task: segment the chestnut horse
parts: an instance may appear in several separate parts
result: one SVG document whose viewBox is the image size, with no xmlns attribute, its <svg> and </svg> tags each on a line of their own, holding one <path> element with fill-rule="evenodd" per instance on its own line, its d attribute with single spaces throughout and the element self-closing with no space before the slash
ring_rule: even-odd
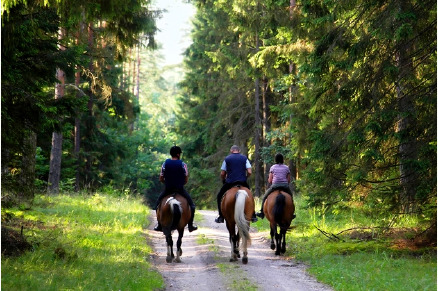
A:
<svg viewBox="0 0 438 291">
<path fill-rule="evenodd" d="M 231 255 L 230 262 L 236 261 L 240 258 L 239 245 L 240 239 L 242 239 L 242 248 L 243 254 L 242 263 L 247 265 L 248 261 L 247 252 L 247 247 L 250 243 L 251 240 L 249 232 L 249 226 L 252 215 L 253 216 L 255 209 L 254 199 L 251 192 L 248 188 L 241 186 L 234 186 L 226 192 L 221 201 L 221 210 L 224 217 L 229 234 L 229 238 L 231 246 Z M 237 234 L 236 231 L 236 225 L 237 227 Z"/>
<path fill-rule="evenodd" d="M 270 222 L 271 247 L 272 251 L 276 249 L 275 254 L 276 255 L 284 254 L 286 250 L 286 244 L 285 237 L 286 233 L 290 226 L 291 222 L 295 216 L 294 214 L 295 210 L 293 199 L 291 195 L 283 191 L 279 190 L 275 190 L 266 199 L 263 207 L 265 216 Z M 280 233 L 277 232 L 277 225 L 280 229 Z M 275 244 L 274 241 L 274 235 L 275 237 Z"/>
<path fill-rule="evenodd" d="M 165 196 L 158 207 L 157 212 L 157 219 L 162 226 L 162 231 L 166 238 L 167 246 L 167 253 L 166 262 L 170 264 L 175 257 L 175 263 L 176 262 L 181 263 L 180 257 L 182 253 L 181 245 L 185 227 L 188 223 L 191 217 L 191 213 L 190 208 L 186 199 L 181 195 L 177 193 L 173 193 L 173 194 Z M 176 252 L 177 256 L 176 255 L 176 259 L 173 252 L 173 246 L 172 233 L 174 230 L 178 230 L 177 248 Z"/>
</svg>

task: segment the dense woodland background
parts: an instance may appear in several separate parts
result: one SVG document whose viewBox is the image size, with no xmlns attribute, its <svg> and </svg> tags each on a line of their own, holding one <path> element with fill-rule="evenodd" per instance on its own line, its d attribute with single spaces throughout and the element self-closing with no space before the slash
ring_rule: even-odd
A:
<svg viewBox="0 0 438 291">
<path fill-rule="evenodd" d="M 241 145 L 254 166 L 250 184 L 256 196 L 263 194 L 275 152 L 284 153 L 293 174 L 292 186 L 297 195 L 305 195 L 309 205 L 336 212 L 358 207 L 372 215 L 415 214 L 436 226 L 436 172 L 437 30 L 436 1 L 394 0 L 321 1 L 191 0 L 198 10 L 193 20 L 192 44 L 185 53 L 184 72 L 178 67 L 162 67 L 154 37 L 157 30 L 155 20 L 163 13 L 148 1 L 132 0 L 70 1 L 2 0 L 1 168 L 2 207 L 33 200 L 35 193 L 45 192 L 106 190 L 144 195 L 150 202 L 154 201 L 162 187 L 158 181 L 159 169 L 173 143 L 180 145 L 191 175 L 187 188 L 199 207 L 214 207 L 216 194 L 220 187 L 219 171 L 221 162 L 233 144 Z"/>
</svg>

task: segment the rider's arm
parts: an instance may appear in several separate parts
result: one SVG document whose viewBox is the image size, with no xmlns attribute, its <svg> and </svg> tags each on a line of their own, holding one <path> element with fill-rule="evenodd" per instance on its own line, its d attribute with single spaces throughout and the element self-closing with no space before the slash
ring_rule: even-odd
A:
<svg viewBox="0 0 438 291">
<path fill-rule="evenodd" d="M 225 170 L 221 170 L 220 177 L 222 182 L 223 181 L 224 182 L 226 178 L 226 171 Z"/>
<path fill-rule="evenodd" d="M 160 173 L 159 180 L 161 183 L 165 183 L 164 174 L 165 167 L 165 163 L 163 163 L 161 169 Z"/>
<path fill-rule="evenodd" d="M 273 173 L 271 172 L 269 173 L 268 182 L 270 184 L 272 184 L 273 178 Z"/>
<path fill-rule="evenodd" d="M 187 184 L 189 175 L 189 173 L 188 169 L 187 164 L 183 163 L 184 170 L 185 172 L 185 176 L 184 185 Z"/>
<path fill-rule="evenodd" d="M 220 177 L 222 182 L 225 183 L 225 180 L 227 176 L 226 168 L 226 164 L 225 160 L 224 160 L 221 166 L 221 168 Z"/>
<path fill-rule="evenodd" d="M 248 159 L 246 161 L 246 165 L 247 177 L 249 177 L 252 173 L 251 165 Z"/>
</svg>

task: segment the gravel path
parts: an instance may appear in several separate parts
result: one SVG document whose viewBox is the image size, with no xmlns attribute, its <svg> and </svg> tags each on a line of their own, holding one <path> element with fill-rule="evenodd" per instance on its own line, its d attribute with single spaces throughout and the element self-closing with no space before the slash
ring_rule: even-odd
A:
<svg viewBox="0 0 438 291">
<path fill-rule="evenodd" d="M 152 222 L 147 231 L 148 239 L 155 252 L 152 257 L 154 265 L 163 276 L 166 286 L 165 290 L 255 290 L 332 290 L 331 288 L 318 282 L 314 278 L 307 274 L 305 265 L 285 256 L 276 256 L 270 248 L 269 232 L 258 232 L 251 227 L 251 236 L 252 242 L 248 249 L 248 265 L 243 265 L 241 261 L 229 262 L 230 250 L 229 236 L 225 224 L 218 224 L 213 221 L 218 212 L 206 210 L 198 210 L 197 213 L 202 215 L 203 220 L 194 222 L 199 226 L 198 230 L 191 233 L 186 229 L 182 242 L 183 253 L 181 257 L 182 263 L 166 263 L 166 242 L 163 233 L 152 231 L 156 221 L 155 212 L 151 218 Z M 174 231 L 173 237 L 175 246 L 178 232 Z"/>
</svg>

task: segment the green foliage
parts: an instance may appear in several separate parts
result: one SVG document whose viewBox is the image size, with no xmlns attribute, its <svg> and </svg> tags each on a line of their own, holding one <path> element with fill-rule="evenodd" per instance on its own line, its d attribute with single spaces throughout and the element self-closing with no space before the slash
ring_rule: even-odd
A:
<svg viewBox="0 0 438 291">
<path fill-rule="evenodd" d="M 64 117 L 72 114 L 83 103 L 69 96 L 62 100 L 54 100 L 53 84 L 55 83 L 55 72 L 57 67 L 64 68 L 68 74 L 79 58 L 79 52 L 74 48 L 60 52 L 57 47 L 57 33 L 60 21 L 55 9 L 39 6 L 33 1 L 29 1 L 26 5 L 20 4 L 10 9 L 7 20 L 2 19 L 2 80 L 1 84 L 2 92 L 1 102 L 2 112 L 2 167 L 8 171 L 2 171 L 2 177 L 6 183 L 2 183 L 2 188 L 17 191 L 21 183 L 18 178 L 22 168 L 29 165 L 22 165 L 22 157 L 27 154 L 22 142 L 32 133 L 39 133 L 46 130 L 60 130 L 63 125 Z"/>
<path fill-rule="evenodd" d="M 32 210 L 22 211 L 15 209 L 7 210 L 10 214 L 26 226 L 24 234 L 33 245 L 33 251 L 18 257 L 2 257 L 2 288 L 10 290 L 49 290 L 72 289 L 80 290 L 100 289 L 135 290 L 142 289 L 153 290 L 163 288 L 163 280 L 147 260 L 152 250 L 145 243 L 143 231 L 143 227 L 149 223 L 145 219 L 147 215 L 147 210 L 138 198 L 128 196 L 114 197 L 102 193 L 90 196 L 82 195 L 37 196 Z"/>
<path fill-rule="evenodd" d="M 184 92 L 180 104 L 182 112 L 178 120 L 178 133 L 183 136 L 195 162 L 195 167 L 210 170 L 213 176 L 230 143 L 240 142 L 243 136 L 252 156 L 253 137 L 244 133 L 252 133 L 263 124 L 255 124 L 242 114 L 253 110 L 253 82 L 256 77 L 263 77 L 264 103 L 267 123 L 263 138 L 262 158 L 267 168 L 277 150 L 286 154 L 298 175 L 298 190 L 309 195 L 309 205 L 334 207 L 350 201 L 360 203 L 364 208 L 383 213 L 387 212 L 430 213 L 436 204 L 436 147 L 432 146 L 436 138 L 436 114 L 436 2 L 426 1 L 420 4 L 415 1 L 370 2 L 359 1 L 305 1 L 294 7 L 284 8 L 291 3 L 268 2 L 261 5 L 253 1 L 195 2 L 198 10 L 194 24 L 193 43 L 186 53 L 186 64 L 189 71 L 181 85 Z M 258 52 L 254 50 L 256 35 L 261 45 Z M 240 114 L 239 119 L 235 114 L 237 107 Z M 242 72 L 250 78 L 241 78 Z M 198 155 L 204 160 L 199 162 Z"/>
<path fill-rule="evenodd" d="M 31 130 L 38 135 L 37 187 L 44 187 L 48 174 L 42 163 L 49 161 L 52 131 L 63 132 L 63 147 L 61 185 L 67 190 L 73 190 L 76 177 L 80 179 L 78 187 L 94 190 L 104 185 L 113 185 L 119 189 L 137 190 L 135 170 L 122 166 L 133 162 L 140 143 L 131 135 L 134 121 L 139 112 L 139 104 L 129 90 L 123 90 L 123 61 L 127 59 L 127 49 L 141 45 L 141 38 L 153 46 L 153 35 L 156 30 L 154 17 L 143 1 L 133 1 L 128 4 L 115 1 L 102 5 L 90 2 L 41 2 L 33 1 L 2 2 L 2 15 L 7 16 L 2 19 L 2 122 L 2 176 L 7 183 L 1 185 L 10 190 L 17 181 L 22 168 L 21 161 L 23 140 Z M 54 100 L 55 73 L 57 68 L 62 69 L 66 75 L 65 95 L 60 99 Z M 75 119 L 79 119 L 80 153 L 75 153 L 73 137 Z M 79 85 L 75 74 L 77 70 L 80 74 Z M 64 33 L 59 37 L 60 27 Z M 86 30 L 86 24 L 92 29 Z"/>
</svg>

